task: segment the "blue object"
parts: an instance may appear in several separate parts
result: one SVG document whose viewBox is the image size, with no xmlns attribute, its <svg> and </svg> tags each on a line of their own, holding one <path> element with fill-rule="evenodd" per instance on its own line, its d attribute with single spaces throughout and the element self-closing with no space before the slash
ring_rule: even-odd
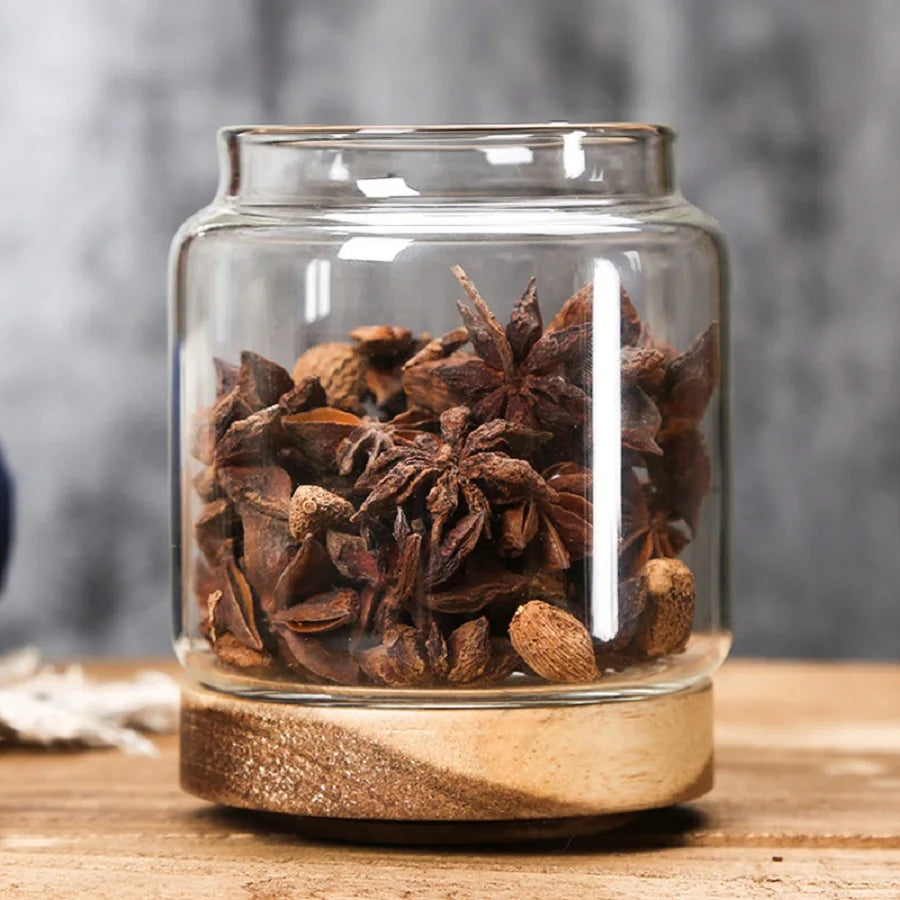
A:
<svg viewBox="0 0 900 900">
<path fill-rule="evenodd" d="M 14 516 L 14 492 L 12 479 L 0 452 L 0 588 L 2 588 L 5 580 L 12 539 Z"/>
</svg>

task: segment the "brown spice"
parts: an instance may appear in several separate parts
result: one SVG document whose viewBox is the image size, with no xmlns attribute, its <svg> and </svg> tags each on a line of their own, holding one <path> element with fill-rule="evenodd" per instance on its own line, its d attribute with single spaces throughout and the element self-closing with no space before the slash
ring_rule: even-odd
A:
<svg viewBox="0 0 900 900">
<path fill-rule="evenodd" d="M 589 682 L 598 676 L 591 636 L 583 624 L 570 614 L 559 608 L 545 602 L 533 600 L 518 608 L 509 626 L 509 632 L 512 645 L 525 662 L 539 675 L 553 682 L 572 683 Z"/>
<path fill-rule="evenodd" d="M 639 589 L 644 597 L 645 608 L 636 640 L 637 646 L 647 655 L 653 657 L 677 653 L 683 649 L 689 638 L 694 615 L 695 599 L 695 589 L 694 576 L 685 564 L 678 559 L 659 558 L 648 561 L 639 577 Z"/>
<path fill-rule="evenodd" d="M 329 529 L 348 526 L 355 511 L 351 503 L 343 498 L 316 485 L 300 485 L 291 498 L 289 518 L 290 533 L 298 540 L 303 540 L 309 533 L 320 537 Z"/>
<path fill-rule="evenodd" d="M 490 661 L 492 650 L 488 620 L 482 616 L 462 624 L 451 633 L 447 641 L 450 666 L 447 680 L 452 683 L 463 683 L 473 681 L 483 676 Z"/>
<path fill-rule="evenodd" d="M 215 358 L 216 402 L 196 414 L 190 453 L 205 465 L 192 481 L 204 505 L 194 527 L 199 557 L 195 585 L 205 634 L 222 664 L 252 670 L 286 667 L 302 679 L 343 684 L 371 683 L 410 688 L 440 684 L 471 687 L 499 683 L 517 670 L 559 683 L 582 683 L 598 677 L 595 659 L 616 667 L 682 650 L 690 634 L 695 600 L 693 575 L 676 557 L 694 536 L 711 479 L 708 453 L 700 423 L 719 378 L 718 327 L 714 322 L 683 354 L 650 333 L 626 291 L 621 292 L 622 469 L 619 613 L 620 631 L 613 641 L 595 645 L 576 613 L 584 609 L 585 571 L 577 563 L 592 555 L 592 471 L 584 465 L 591 381 L 591 284 L 574 293 L 548 326 L 544 326 L 532 278 L 503 328 L 463 270 L 453 272 L 470 301 L 459 306 L 464 325 L 434 340 L 398 326 L 368 325 L 353 330 L 350 341 L 313 346 L 296 361 L 293 380 L 281 366 L 255 353 L 243 352 L 238 366 Z"/>
<path fill-rule="evenodd" d="M 298 384 L 311 375 L 316 377 L 324 388 L 329 404 L 335 407 L 355 411 L 361 410 L 360 400 L 366 392 L 364 362 L 349 343 L 335 342 L 315 345 L 298 358 L 293 369 L 293 381 Z"/>
</svg>

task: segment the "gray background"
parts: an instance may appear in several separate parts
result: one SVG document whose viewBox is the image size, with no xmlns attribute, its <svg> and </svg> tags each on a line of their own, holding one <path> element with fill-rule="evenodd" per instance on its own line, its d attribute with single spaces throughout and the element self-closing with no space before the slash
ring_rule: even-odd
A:
<svg viewBox="0 0 900 900">
<path fill-rule="evenodd" d="M 0 0 L 0 439 L 18 481 L 19 519 L 14 561 L 0 610 L 0 649 L 33 640 L 52 653 L 162 653 L 168 648 L 164 260 L 177 223 L 209 200 L 215 186 L 214 130 L 221 124 L 276 122 L 370 123 L 630 118 L 674 123 L 680 128 L 679 170 L 686 195 L 723 222 L 733 253 L 735 349 L 735 620 L 738 651 L 757 654 L 897 657 L 900 641 L 900 325 L 898 236 L 900 115 L 900 5 L 894 0 L 655 1 L 391 0 L 308 2 L 212 0 L 154 3 L 135 0 Z"/>
</svg>

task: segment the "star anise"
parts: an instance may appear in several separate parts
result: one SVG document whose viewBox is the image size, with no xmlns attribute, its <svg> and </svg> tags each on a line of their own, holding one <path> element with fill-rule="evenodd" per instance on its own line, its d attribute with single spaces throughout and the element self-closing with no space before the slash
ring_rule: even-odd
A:
<svg viewBox="0 0 900 900">
<path fill-rule="evenodd" d="M 702 501 L 709 490 L 711 479 L 711 468 L 705 439 L 698 427 L 686 426 L 663 432 L 659 439 L 662 455 L 646 461 L 648 473 L 660 499 L 660 505 L 665 507 L 673 518 L 685 521 L 693 533 L 696 528 Z"/>
<path fill-rule="evenodd" d="M 363 537 L 339 532 L 329 532 L 326 543 L 330 558 L 335 568 L 348 580 L 362 587 L 360 591 L 360 611 L 358 619 L 358 634 L 363 635 L 373 627 L 381 633 L 387 626 L 399 624 L 403 610 L 415 597 L 420 571 L 422 535 L 409 529 L 402 511 L 398 511 L 391 542 L 385 542 L 381 553 L 370 549 L 370 541 Z"/>
<path fill-rule="evenodd" d="M 271 617 L 273 624 L 280 625 L 299 634 L 320 634 L 351 625 L 358 619 L 360 604 L 359 594 L 351 588 L 338 588 L 314 596 L 296 605 L 274 613 Z"/>
<path fill-rule="evenodd" d="M 544 330 L 533 277 L 515 306 L 510 322 L 504 330 L 464 271 L 458 266 L 452 270 L 472 304 L 472 309 L 461 303 L 459 307 L 475 354 L 457 354 L 429 363 L 428 377 L 443 384 L 444 390 L 436 390 L 433 396 L 468 404 L 476 421 L 485 422 L 502 417 L 513 423 L 534 429 L 547 428 L 553 431 L 581 426 L 586 422 L 588 399 L 586 392 L 569 378 L 571 371 L 581 366 L 590 346 L 592 285 L 587 285 L 569 299 L 548 327 Z M 422 381 L 414 366 L 407 366 L 406 380 Z M 430 392 L 420 390 L 416 394 L 427 399 Z"/>
<path fill-rule="evenodd" d="M 441 337 L 431 341 L 403 365 L 402 382 L 407 401 L 411 408 L 418 408 L 440 412 L 459 404 L 460 400 L 458 393 L 452 390 L 435 372 L 447 367 L 447 361 L 452 358 L 455 364 L 468 359 L 467 355 L 458 352 L 469 340 L 468 329 L 464 326 L 459 326 Z"/>
<path fill-rule="evenodd" d="M 560 463 L 543 472 L 543 479 L 557 494 L 552 500 L 538 495 L 503 511 L 498 550 L 505 556 L 520 556 L 527 547 L 536 545 L 542 568 L 552 571 L 568 569 L 574 562 L 591 554 L 592 505 L 590 499 L 592 478 L 591 470 L 574 463 Z"/>
<path fill-rule="evenodd" d="M 711 396 L 718 382 L 720 373 L 719 350 L 719 331 L 717 323 L 712 323 L 692 344 L 685 352 L 667 363 L 660 405 L 666 430 L 695 425 L 702 419 Z"/>
<path fill-rule="evenodd" d="M 662 424 L 662 417 L 658 404 L 659 397 L 665 378 L 666 353 L 657 348 L 638 345 L 643 332 L 641 321 L 628 293 L 622 287 L 620 300 L 621 374 L 621 426 L 623 446 L 638 452 L 658 455 L 661 451 L 656 439 Z"/>
<path fill-rule="evenodd" d="M 650 430 L 645 430 L 637 440 L 623 442 L 634 450 L 643 450 L 647 453 L 636 465 L 646 467 L 648 479 L 642 482 L 633 471 L 627 469 L 623 477 L 622 569 L 631 574 L 651 557 L 677 557 L 690 540 L 696 527 L 702 501 L 710 487 L 711 473 L 705 438 L 698 427 L 719 377 L 718 326 L 714 322 L 680 356 L 672 346 L 651 336 L 645 328 L 640 346 L 623 349 L 622 374 L 623 384 L 640 393 L 654 407 L 652 444 L 648 444 Z"/>
<path fill-rule="evenodd" d="M 233 555 L 235 539 L 239 536 L 240 523 L 233 506 L 225 497 L 204 505 L 194 525 L 194 535 L 196 543 L 210 565 L 215 566 Z"/>
<path fill-rule="evenodd" d="M 665 504 L 664 494 L 655 488 L 652 482 L 642 482 L 632 468 L 625 468 L 622 475 L 621 514 L 621 535 L 619 547 L 620 578 L 627 578 L 637 573 L 650 558 L 661 557 L 673 558 L 678 556 L 690 540 L 689 536 L 679 524 L 681 517 Z"/>
<path fill-rule="evenodd" d="M 217 367 L 217 382 L 219 389 L 223 391 L 232 385 L 230 390 L 220 396 L 213 408 L 211 416 L 216 441 L 220 440 L 232 424 L 278 403 L 280 397 L 295 387 L 293 380 L 287 371 L 275 363 L 255 353 L 244 351 L 241 355 L 241 363 L 235 375 L 227 364 L 220 361 Z"/>
<path fill-rule="evenodd" d="M 623 378 L 621 394 L 621 423 L 622 445 L 638 452 L 658 455 L 662 452 L 656 440 L 662 423 L 662 418 L 658 407 L 653 399 L 637 384 L 630 384 Z"/>
<path fill-rule="evenodd" d="M 388 626 L 385 631 L 381 642 L 358 653 L 359 664 L 368 677 L 375 682 L 393 686 L 411 686 L 428 684 L 432 679 L 428 663 L 428 656 L 416 628 L 410 625 L 399 624 Z"/>
<path fill-rule="evenodd" d="M 407 410 L 386 422 L 370 417 L 365 417 L 338 445 L 336 453 L 339 474 L 345 476 L 357 475 L 370 470 L 383 453 L 400 445 L 411 446 L 418 436 L 435 425 L 437 420 L 434 415 L 422 410 Z"/>
<path fill-rule="evenodd" d="M 424 595 L 424 602 L 430 611 L 437 613 L 459 615 L 476 613 L 493 606 L 526 601 L 534 581 L 532 576 L 511 571 L 501 566 L 496 559 L 476 553 L 467 562 L 464 573 L 449 587 L 443 586 Z"/>
<path fill-rule="evenodd" d="M 469 341 L 468 329 L 463 325 L 456 328 L 440 337 L 429 341 L 413 356 L 404 364 L 403 369 L 407 370 L 431 362 L 436 362 L 447 358 L 456 352 Z"/>
<path fill-rule="evenodd" d="M 337 447 L 361 424 L 362 419 L 353 413 L 330 407 L 320 407 L 281 417 L 281 425 L 287 443 L 294 453 L 293 460 L 295 466 L 308 469 L 313 476 L 337 472 Z"/>
<path fill-rule="evenodd" d="M 413 685 L 443 680 L 447 676 L 450 666 L 446 643 L 435 621 L 420 599 L 424 588 L 420 563 L 423 536 L 408 525 L 402 510 L 398 510 L 391 541 L 382 543 L 378 552 L 369 549 L 370 542 L 361 537 L 334 532 L 328 534 L 328 549 L 335 567 L 348 579 L 365 585 L 360 592 L 360 615 L 353 644 L 355 656 L 366 675 L 376 682 L 397 686 Z"/>
<path fill-rule="evenodd" d="M 234 560 L 228 560 L 223 567 L 220 589 L 209 594 L 208 601 L 208 634 L 214 650 L 222 661 L 241 668 L 264 666 L 271 661 L 258 628 L 253 594 L 249 584 Z"/>
<path fill-rule="evenodd" d="M 714 322 L 694 342 L 688 350 L 668 362 L 661 394 L 662 426 L 657 440 L 661 450 L 661 457 L 647 459 L 648 473 L 665 506 L 673 517 L 682 519 L 693 531 L 696 527 L 702 501 L 710 487 L 711 470 L 706 441 L 699 425 L 719 378 L 718 327 Z"/>
<path fill-rule="evenodd" d="M 448 681 L 452 683 L 486 682 L 506 676 L 516 660 L 502 640 L 489 638 L 486 619 L 461 624 L 445 638 L 434 614 L 471 613 L 497 602 L 509 601 L 514 604 L 528 598 L 533 579 L 501 569 L 495 564 L 470 566 L 456 588 L 435 592 L 427 590 L 421 566 L 422 535 L 407 523 L 404 514 L 399 509 L 390 544 L 382 541 L 376 553 L 365 538 L 338 532 L 329 532 L 327 546 L 334 565 L 347 580 L 366 585 L 360 590 L 360 613 L 356 628 L 356 657 L 367 677 L 379 683 L 401 686 Z"/>
<path fill-rule="evenodd" d="M 291 491 L 291 480 L 284 470 L 276 465 L 243 467 L 239 466 L 225 467 L 219 470 L 218 477 L 226 496 L 240 517 L 243 536 L 243 554 L 242 565 L 249 581 L 259 597 L 263 609 L 270 611 L 275 608 L 274 591 L 285 567 L 297 550 L 297 543 L 289 531 L 288 514 Z"/>
<path fill-rule="evenodd" d="M 465 272 L 453 269 L 470 302 L 459 306 L 465 325 L 427 344 L 404 328 L 382 325 L 357 328 L 350 343 L 314 345 L 296 361 L 296 383 L 282 367 L 254 353 L 242 353 L 239 366 L 215 359 L 215 405 L 200 412 L 192 452 L 205 466 L 191 479 L 203 505 L 196 523 L 195 591 L 201 604 L 201 628 L 221 662 L 241 668 L 286 667 L 302 679 L 347 684 L 372 683 L 399 687 L 491 684 L 526 666 L 512 648 L 508 631 L 517 608 L 534 599 L 582 618 L 591 570 L 575 563 L 591 555 L 592 499 L 590 400 L 592 389 L 592 284 L 575 293 L 545 329 L 533 279 L 515 304 L 508 326 L 502 328 Z M 701 422 L 719 378 L 718 327 L 715 322 L 683 353 L 652 335 L 623 287 L 619 295 L 622 473 L 619 558 L 621 634 L 601 650 L 610 666 L 634 662 L 633 630 L 641 609 L 633 588 L 651 557 L 677 557 L 694 535 L 712 475 Z M 290 502 L 318 490 L 345 509 L 342 520 L 301 528 L 290 516 Z M 352 505 L 357 534 L 345 532 Z"/>
<path fill-rule="evenodd" d="M 277 629 L 281 650 L 281 657 L 289 669 L 300 669 L 305 679 L 326 681 L 344 685 L 352 685 L 357 683 L 360 677 L 359 666 L 350 653 L 349 638 L 345 632 L 327 642 L 314 635 L 301 633 L 283 624 Z"/>
<path fill-rule="evenodd" d="M 426 583 L 431 586 L 444 582 L 453 575 L 484 533 L 489 533 L 492 504 L 506 505 L 537 496 L 552 500 L 557 496 L 526 460 L 512 457 L 508 451 L 515 446 L 535 446 L 549 436 L 506 420 L 494 420 L 469 432 L 469 411 L 464 407 L 454 407 L 440 415 L 441 435 L 420 434 L 411 446 L 399 446 L 384 453 L 371 469 L 357 480 L 356 489 L 369 493 L 353 520 L 358 522 L 393 514 L 396 507 L 409 502 L 427 514 L 430 524 Z"/>
<path fill-rule="evenodd" d="M 623 419 L 623 444 L 636 450 L 660 455 L 661 449 L 656 439 L 657 435 L 697 426 L 719 379 L 718 324 L 713 322 L 680 356 L 670 344 L 651 335 L 648 329 L 644 328 L 639 343 L 622 347 Z"/>
<path fill-rule="evenodd" d="M 275 605 L 269 616 L 280 658 L 290 669 L 299 667 L 319 679 L 351 684 L 359 679 L 358 667 L 352 658 L 350 650 L 351 628 L 359 619 L 361 598 L 356 589 L 340 586 L 339 575 L 322 544 L 310 534 L 306 537 L 284 569 L 274 591 Z"/>
</svg>

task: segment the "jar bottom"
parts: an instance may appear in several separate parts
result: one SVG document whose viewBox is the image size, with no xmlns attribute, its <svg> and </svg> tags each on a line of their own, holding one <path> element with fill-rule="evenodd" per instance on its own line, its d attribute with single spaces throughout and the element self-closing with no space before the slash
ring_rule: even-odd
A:
<svg viewBox="0 0 900 900">
<path fill-rule="evenodd" d="M 234 671 L 222 665 L 210 651 L 205 641 L 192 641 L 185 636 L 175 642 L 179 659 L 195 682 L 213 690 L 251 699 L 306 705 L 363 706 L 423 708 L 545 706 L 621 701 L 682 691 L 704 682 L 722 663 L 730 647 L 731 635 L 726 630 L 694 633 L 682 653 L 646 661 L 625 670 L 605 672 L 597 681 L 583 684 L 555 684 L 514 676 L 504 683 L 490 687 L 434 688 L 336 685 L 304 683 L 289 674 L 282 678 L 255 676 L 250 670 Z"/>
<path fill-rule="evenodd" d="M 636 699 L 555 706 L 461 708 L 331 707 L 245 699 L 194 686 L 183 690 L 181 725 L 181 783 L 187 792 L 226 806 L 329 820 L 357 820 L 359 840 L 366 840 L 366 821 L 401 823 L 518 823 L 526 834 L 540 827 L 533 823 L 557 820 L 569 835 L 563 820 L 582 820 L 671 805 L 701 796 L 712 786 L 712 689 L 708 681 L 688 690 Z M 597 830 L 591 822 L 578 827 Z"/>
</svg>

